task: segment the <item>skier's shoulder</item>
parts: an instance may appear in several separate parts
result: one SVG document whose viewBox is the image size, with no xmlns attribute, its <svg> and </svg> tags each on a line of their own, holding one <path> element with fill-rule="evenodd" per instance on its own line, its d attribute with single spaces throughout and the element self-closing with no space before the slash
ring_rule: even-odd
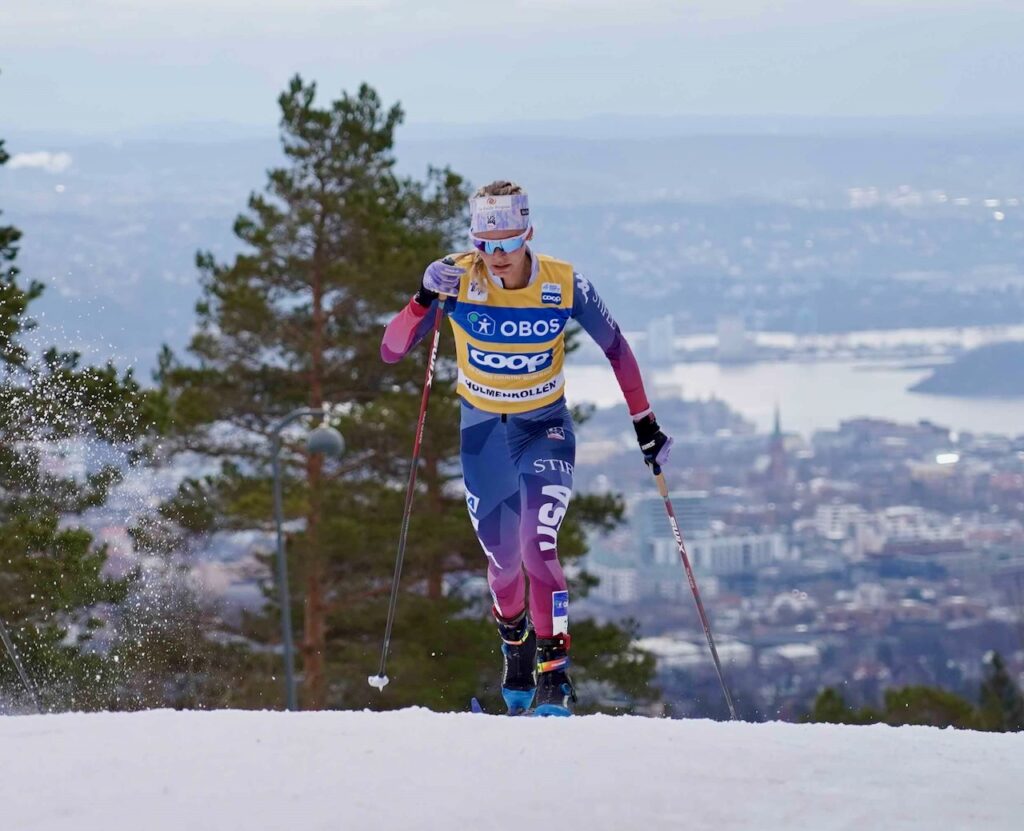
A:
<svg viewBox="0 0 1024 831">
<path fill-rule="evenodd" d="M 574 280 L 575 270 L 571 263 L 545 254 L 536 254 L 538 270 L 543 280 L 549 283 L 554 282 L 562 286 L 561 290 L 568 298 L 571 307 L 574 290 Z"/>
<path fill-rule="evenodd" d="M 537 257 L 538 261 L 542 266 L 546 266 L 552 269 L 560 271 L 567 271 L 570 275 L 575 272 L 572 264 L 568 262 L 549 255 L 536 252 L 531 252 Z"/>
<path fill-rule="evenodd" d="M 579 271 L 573 270 L 572 279 L 574 286 L 574 310 L 577 315 L 593 301 L 598 301 L 599 297 L 590 280 Z"/>
</svg>

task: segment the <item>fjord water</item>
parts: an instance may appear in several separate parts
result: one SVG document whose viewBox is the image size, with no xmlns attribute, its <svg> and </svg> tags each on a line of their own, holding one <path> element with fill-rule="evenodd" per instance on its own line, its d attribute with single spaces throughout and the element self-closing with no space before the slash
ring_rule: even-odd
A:
<svg viewBox="0 0 1024 831">
<path fill-rule="evenodd" d="M 1024 433 L 1024 398 L 964 398 L 913 393 L 908 389 L 931 372 L 927 367 L 908 368 L 906 359 L 884 361 L 867 359 L 808 362 L 772 361 L 733 365 L 704 362 L 677 363 L 669 367 L 653 368 L 651 387 L 670 389 L 688 399 L 720 398 L 756 425 L 759 432 L 771 431 L 776 404 L 780 408 L 784 430 L 808 436 L 816 430 L 836 429 L 841 421 L 859 417 L 874 417 L 906 423 L 928 420 L 961 432 L 992 433 L 1015 436 Z M 571 402 L 590 402 L 604 407 L 619 403 L 621 395 L 609 366 L 570 364 L 567 370 L 567 396 Z"/>
</svg>

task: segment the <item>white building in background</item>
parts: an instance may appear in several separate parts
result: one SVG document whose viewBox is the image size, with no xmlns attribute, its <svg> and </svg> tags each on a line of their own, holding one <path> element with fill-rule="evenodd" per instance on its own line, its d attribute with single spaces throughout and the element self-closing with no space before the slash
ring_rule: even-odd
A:
<svg viewBox="0 0 1024 831">
<path fill-rule="evenodd" d="M 826 539 L 834 541 L 841 541 L 855 537 L 857 528 L 867 520 L 868 514 L 864 509 L 857 505 L 838 502 L 818 506 L 815 513 L 814 523 L 817 534 Z"/>
<path fill-rule="evenodd" d="M 641 638 L 634 642 L 638 647 L 654 655 L 661 669 L 685 669 L 706 666 L 708 661 L 707 648 L 706 644 L 699 640 L 692 640 L 692 634 L 688 632 Z M 754 651 L 750 645 L 728 637 L 720 637 L 716 639 L 719 656 L 723 663 L 734 668 L 751 666 L 754 656 Z"/>
<path fill-rule="evenodd" d="M 954 528 L 949 519 L 943 515 L 917 506 L 891 506 L 880 511 L 874 516 L 888 542 L 944 541 L 961 538 L 963 533 L 958 529 Z"/>
<path fill-rule="evenodd" d="M 821 651 L 817 645 L 806 643 L 789 643 L 767 649 L 760 655 L 760 663 L 763 668 L 769 668 L 772 664 L 783 663 L 788 664 L 796 668 L 808 669 L 821 664 Z"/>
<path fill-rule="evenodd" d="M 692 566 L 696 572 L 718 577 L 750 572 L 786 558 L 787 552 L 784 536 L 780 533 L 748 533 L 725 529 L 711 523 L 707 507 L 707 493 L 702 491 L 684 491 L 673 496 L 674 508 Z M 630 513 L 630 525 L 637 533 L 641 561 L 656 567 L 674 566 L 679 563 L 680 555 L 665 514 L 664 501 L 655 497 L 642 497 L 635 502 Z"/>
<path fill-rule="evenodd" d="M 692 566 L 697 574 L 719 577 L 748 573 L 786 558 L 786 547 L 783 535 L 778 533 L 758 534 L 710 532 L 704 535 L 691 536 L 685 539 L 685 546 Z M 680 553 L 670 529 L 665 536 L 645 540 L 648 550 L 648 564 L 657 567 L 675 567 L 681 565 Z"/>
<path fill-rule="evenodd" d="M 717 339 L 717 359 L 726 362 L 735 362 L 749 360 L 752 344 L 748 336 L 743 319 L 738 316 L 722 316 L 717 319 L 716 327 Z"/>
<path fill-rule="evenodd" d="M 715 535 L 691 541 L 687 549 L 696 572 L 719 576 L 747 573 L 786 558 L 786 546 L 782 533 L 765 534 L 729 534 Z"/>
<path fill-rule="evenodd" d="M 820 537 L 842 544 L 843 554 L 857 558 L 879 553 L 889 544 L 955 541 L 962 539 L 962 529 L 954 527 L 946 517 L 917 506 L 892 506 L 872 513 L 854 504 L 836 502 L 818 506 L 813 521 L 815 531 Z"/>
<path fill-rule="evenodd" d="M 647 348 L 649 361 L 653 364 L 662 364 L 673 363 L 676 357 L 675 348 L 675 338 L 674 321 L 671 315 L 653 318 L 649 323 L 647 329 Z"/>
<path fill-rule="evenodd" d="M 636 602 L 641 597 L 638 569 L 630 567 L 616 567 L 597 564 L 588 566 L 589 571 L 599 580 L 599 584 L 590 592 L 595 598 L 610 604 L 628 604 Z"/>
<path fill-rule="evenodd" d="M 629 604 L 645 599 L 685 600 L 690 592 L 678 547 L 667 518 L 663 500 L 658 497 L 642 497 L 631 500 L 628 506 L 629 528 L 618 535 L 612 549 L 601 550 L 601 545 L 588 560 L 587 568 L 601 583 L 591 592 L 594 598 L 611 604 Z M 788 557 L 785 536 L 780 533 L 747 533 L 723 528 L 720 523 L 711 523 L 708 513 L 706 491 L 677 492 L 673 498 L 676 515 L 684 538 L 689 559 L 700 584 L 701 593 L 710 598 L 718 594 L 720 579 L 731 576 L 749 574 Z"/>
</svg>

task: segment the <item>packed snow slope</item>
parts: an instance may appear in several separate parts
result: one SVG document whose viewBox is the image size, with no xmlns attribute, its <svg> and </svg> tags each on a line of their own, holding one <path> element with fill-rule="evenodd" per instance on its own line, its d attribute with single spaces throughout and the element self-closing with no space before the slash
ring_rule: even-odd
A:
<svg viewBox="0 0 1024 831">
<path fill-rule="evenodd" d="M 415 709 L 395 712 L 263 713 L 231 711 L 0 717 L 0 827 L 5 831 L 176 831 L 436 829 L 446 831 L 535 831 L 539 829 L 631 830 L 672 829 L 779 831 L 845 829 L 1024 829 L 1024 736 L 907 727 L 721 723 L 596 716 L 558 720 L 436 713 Z"/>
</svg>

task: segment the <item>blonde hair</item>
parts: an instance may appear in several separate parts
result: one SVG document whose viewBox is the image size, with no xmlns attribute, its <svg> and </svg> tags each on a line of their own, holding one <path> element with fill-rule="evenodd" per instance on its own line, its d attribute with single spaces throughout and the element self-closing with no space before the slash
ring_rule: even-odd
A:
<svg viewBox="0 0 1024 831">
<path fill-rule="evenodd" d="M 519 184 L 506 180 L 496 180 L 477 189 L 473 196 L 475 198 L 485 196 L 500 196 L 522 194 L 527 193 Z"/>
</svg>

